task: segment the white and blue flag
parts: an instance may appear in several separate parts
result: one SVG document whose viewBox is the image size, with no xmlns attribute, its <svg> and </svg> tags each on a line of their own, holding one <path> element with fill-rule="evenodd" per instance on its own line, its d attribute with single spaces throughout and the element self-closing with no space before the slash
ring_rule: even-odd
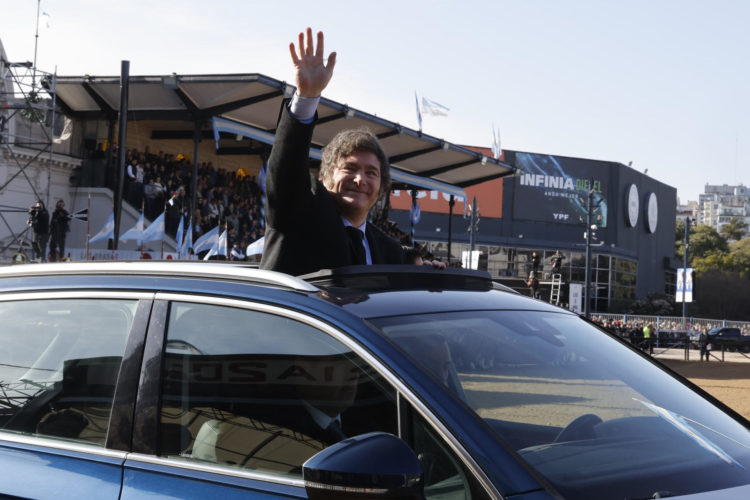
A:
<svg viewBox="0 0 750 500">
<path fill-rule="evenodd" d="M 144 231 L 144 215 L 142 212 L 139 218 L 134 226 L 119 237 L 119 241 L 123 241 L 136 240 L 139 244 L 143 241 Z"/>
<path fill-rule="evenodd" d="M 227 232 L 225 229 L 221 234 L 216 241 L 214 245 L 209 252 L 205 255 L 203 260 L 209 260 L 212 256 L 216 255 L 220 255 L 227 256 Z"/>
<path fill-rule="evenodd" d="M 148 226 L 143 233 L 143 242 L 156 241 L 163 241 L 165 234 L 165 212 L 161 212 L 163 213 L 158 217 Z"/>
<path fill-rule="evenodd" d="M 93 243 L 98 241 L 112 239 L 114 238 L 114 227 L 115 223 L 114 218 L 114 213 L 113 211 L 102 228 L 97 234 L 90 238 L 89 243 Z"/>
<path fill-rule="evenodd" d="M 193 246 L 193 251 L 195 255 L 201 252 L 206 250 L 210 250 L 216 243 L 219 237 L 219 227 L 218 225 L 209 231 L 204 234 L 196 240 Z"/>
</svg>

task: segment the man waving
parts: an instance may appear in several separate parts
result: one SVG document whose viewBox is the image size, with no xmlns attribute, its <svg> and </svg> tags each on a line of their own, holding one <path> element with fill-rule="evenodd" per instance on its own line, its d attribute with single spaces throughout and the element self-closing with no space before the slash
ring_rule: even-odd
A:
<svg viewBox="0 0 750 500">
<path fill-rule="evenodd" d="M 331 79 L 336 62 L 336 52 L 324 60 L 324 38 L 322 32 L 317 32 L 317 47 L 313 40 L 312 30 L 308 28 L 305 33 L 299 33 L 298 47 L 290 43 L 291 58 L 294 65 L 297 91 L 291 101 L 284 101 L 274 143 L 268 163 L 265 246 L 260 268 L 297 275 L 354 264 L 404 264 L 404 252 L 400 244 L 366 221 L 368 214 L 379 198 L 389 193 L 391 180 L 388 160 L 376 137 L 368 130 L 345 130 L 336 135 L 324 149 L 318 179 L 312 177 L 307 164 L 319 98 Z"/>
</svg>

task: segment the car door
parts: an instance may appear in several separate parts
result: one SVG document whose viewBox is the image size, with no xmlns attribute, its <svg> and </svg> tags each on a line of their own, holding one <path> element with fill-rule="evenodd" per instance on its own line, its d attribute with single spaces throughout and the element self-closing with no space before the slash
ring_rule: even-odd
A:
<svg viewBox="0 0 750 500">
<path fill-rule="evenodd" d="M 135 390 L 146 323 L 151 304 L 149 293 L 67 292 L 52 293 L 17 293 L 0 295 L 0 471 L 0 496 L 46 499 L 118 498 L 121 486 L 122 465 L 129 445 L 133 406 L 126 397 L 117 398 Z M 117 383 L 129 369 L 135 376 L 116 391 Z"/>
<path fill-rule="evenodd" d="M 357 345 L 339 331 L 314 317 L 279 307 L 243 301 L 172 294 L 159 294 L 155 303 L 143 363 L 143 377 L 136 410 L 132 452 L 125 461 L 122 499 L 127 500 L 146 498 L 307 498 L 301 474 L 302 464 L 319 451 L 347 437 L 375 431 L 399 434 L 399 417 L 407 440 L 429 451 L 430 463 L 438 486 L 429 498 L 486 498 L 471 475 L 440 437 L 410 411 L 401 393 L 360 353 Z"/>
</svg>

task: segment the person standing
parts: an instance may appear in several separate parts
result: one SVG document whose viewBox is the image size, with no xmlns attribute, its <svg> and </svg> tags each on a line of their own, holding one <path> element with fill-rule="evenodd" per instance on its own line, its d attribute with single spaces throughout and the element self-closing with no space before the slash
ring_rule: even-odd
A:
<svg viewBox="0 0 750 500">
<path fill-rule="evenodd" d="M 539 275 L 539 270 L 540 258 L 537 252 L 533 251 L 530 258 L 531 264 L 531 271 L 537 278 Z"/>
<path fill-rule="evenodd" d="M 558 249 L 553 255 L 551 259 L 552 269 L 551 268 L 552 274 L 560 274 L 562 261 L 565 258 Z"/>
<path fill-rule="evenodd" d="M 32 243 L 33 259 L 42 262 L 46 262 L 46 250 L 49 237 L 49 214 L 45 207 L 44 203 L 39 199 L 29 210 L 29 218 L 26 223 L 33 229 L 33 238 Z"/>
<path fill-rule="evenodd" d="M 650 324 L 646 324 L 643 328 L 643 334 L 644 350 L 647 350 L 649 354 L 653 354 L 653 340 L 652 336 L 653 332 L 652 328 Z"/>
<path fill-rule="evenodd" d="M 527 281 L 527 285 L 529 288 L 531 297 L 537 299 L 539 298 L 539 281 L 534 272 L 532 271 Z"/>
<path fill-rule="evenodd" d="M 710 362 L 711 347 L 712 347 L 709 336 L 705 328 L 700 334 L 699 338 L 700 354 L 700 360 L 703 361 L 704 357 L 706 362 Z"/>
<path fill-rule="evenodd" d="M 365 130 L 346 130 L 336 135 L 324 149 L 319 176 L 316 180 L 310 173 L 308 159 L 319 98 L 331 79 L 336 60 L 336 53 L 332 53 L 324 63 L 323 32 L 317 33 L 317 49 L 313 41 L 312 30 L 308 28 L 305 33 L 299 33 L 299 46 L 290 43 L 291 58 L 295 67 L 297 90 L 291 102 L 284 102 L 273 147 L 269 158 L 266 185 L 266 222 L 265 245 L 260 268 L 298 275 L 354 264 L 404 264 L 405 258 L 401 245 L 367 220 L 368 214 L 379 198 L 390 191 L 390 164 L 375 134 Z"/>
<path fill-rule="evenodd" d="M 65 256 L 65 247 L 66 235 L 69 230 L 70 215 L 65 209 L 65 202 L 61 199 L 56 202 L 56 207 L 52 215 L 50 225 L 50 261 L 62 261 Z"/>
</svg>

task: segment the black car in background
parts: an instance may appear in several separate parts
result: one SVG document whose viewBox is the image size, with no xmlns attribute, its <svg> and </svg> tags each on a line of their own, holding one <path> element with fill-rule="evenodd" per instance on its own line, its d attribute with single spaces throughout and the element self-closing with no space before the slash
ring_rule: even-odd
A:
<svg viewBox="0 0 750 500">
<path fill-rule="evenodd" d="M 743 336 L 738 328 L 730 327 L 714 327 L 707 331 L 708 338 L 708 342 L 711 343 L 714 350 L 724 350 L 732 352 L 750 352 L 750 336 Z"/>
</svg>

